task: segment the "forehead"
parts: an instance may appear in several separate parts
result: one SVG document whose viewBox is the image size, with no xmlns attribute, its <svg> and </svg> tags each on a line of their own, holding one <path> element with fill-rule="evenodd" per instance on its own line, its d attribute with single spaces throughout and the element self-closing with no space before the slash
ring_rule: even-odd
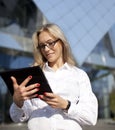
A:
<svg viewBox="0 0 115 130">
<path fill-rule="evenodd" d="M 39 42 L 44 42 L 50 39 L 54 39 L 55 38 L 50 32 L 44 31 L 40 33 L 38 37 Z"/>
</svg>

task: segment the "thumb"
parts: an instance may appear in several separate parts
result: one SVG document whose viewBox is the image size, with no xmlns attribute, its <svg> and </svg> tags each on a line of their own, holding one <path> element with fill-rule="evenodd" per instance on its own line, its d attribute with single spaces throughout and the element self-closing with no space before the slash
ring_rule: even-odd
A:
<svg viewBox="0 0 115 130">
<path fill-rule="evenodd" d="M 14 89 L 17 89 L 19 85 L 18 86 L 17 81 L 15 77 L 11 76 L 11 81 L 12 79 Z"/>
</svg>

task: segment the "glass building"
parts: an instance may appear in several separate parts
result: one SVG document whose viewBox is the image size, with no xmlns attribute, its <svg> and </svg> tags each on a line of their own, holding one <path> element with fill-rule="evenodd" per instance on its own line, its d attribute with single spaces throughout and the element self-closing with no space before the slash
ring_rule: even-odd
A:
<svg viewBox="0 0 115 130">
<path fill-rule="evenodd" d="M 91 80 L 92 88 L 98 99 L 99 103 L 99 118 L 111 118 L 112 114 L 110 102 L 110 96 L 111 92 L 115 89 L 115 36 L 114 38 L 115 32 L 115 0 L 70 0 L 54 0 L 56 1 L 48 0 L 49 1 L 43 0 L 0 0 L 0 61 L 0 71 L 7 70 L 14 68 L 18 68 L 25 67 L 31 65 L 33 61 L 32 48 L 32 42 L 31 38 L 34 31 L 39 28 L 42 24 L 52 22 L 58 24 L 63 30 L 69 42 L 72 49 L 73 54 L 79 66 L 85 70 L 88 74 Z M 11 121 L 9 115 L 9 107 L 12 101 L 12 98 L 3 81 L 0 78 L 0 101 L 1 99 L 0 106 L 0 122 L 7 122 Z"/>
</svg>

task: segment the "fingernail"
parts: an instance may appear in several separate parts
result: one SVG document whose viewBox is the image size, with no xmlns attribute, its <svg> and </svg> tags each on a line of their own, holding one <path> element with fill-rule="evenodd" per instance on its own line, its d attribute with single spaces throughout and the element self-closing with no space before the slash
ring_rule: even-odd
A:
<svg viewBox="0 0 115 130">
<path fill-rule="evenodd" d="M 30 74 L 29 78 L 31 79 L 32 77 Z"/>
<path fill-rule="evenodd" d="M 38 97 L 39 98 L 41 99 L 41 96 L 39 94 Z"/>
<path fill-rule="evenodd" d="M 44 94 L 45 97 L 47 95 L 45 91 Z"/>
<path fill-rule="evenodd" d="M 39 87 L 40 85 L 38 82 L 36 86 Z"/>
</svg>

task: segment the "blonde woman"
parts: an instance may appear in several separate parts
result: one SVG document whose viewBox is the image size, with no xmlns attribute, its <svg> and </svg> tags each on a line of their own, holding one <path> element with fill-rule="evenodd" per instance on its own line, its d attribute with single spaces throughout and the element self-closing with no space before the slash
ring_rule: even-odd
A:
<svg viewBox="0 0 115 130">
<path fill-rule="evenodd" d="M 97 120 L 97 111 L 98 107 L 97 100 L 92 90 L 89 78 L 85 72 L 76 66 L 76 63 L 71 53 L 70 47 L 68 42 L 59 26 L 52 24 L 47 24 L 42 26 L 39 30 L 35 32 L 33 36 L 34 50 L 34 61 L 35 59 L 34 65 L 39 65 L 42 69 L 52 89 L 53 93 L 46 92 L 42 95 L 36 95 L 35 92 L 39 91 L 39 82 L 37 85 L 36 83 L 26 87 L 26 84 L 31 80 L 31 76 L 27 77 L 21 84 L 17 84 L 15 77 L 11 78 L 13 82 L 14 89 L 13 102 L 10 109 L 10 116 L 14 122 L 23 122 L 28 121 L 28 129 L 31 130 L 82 130 L 82 125 L 95 125 Z M 37 96 L 39 98 L 33 98 Z"/>
</svg>

